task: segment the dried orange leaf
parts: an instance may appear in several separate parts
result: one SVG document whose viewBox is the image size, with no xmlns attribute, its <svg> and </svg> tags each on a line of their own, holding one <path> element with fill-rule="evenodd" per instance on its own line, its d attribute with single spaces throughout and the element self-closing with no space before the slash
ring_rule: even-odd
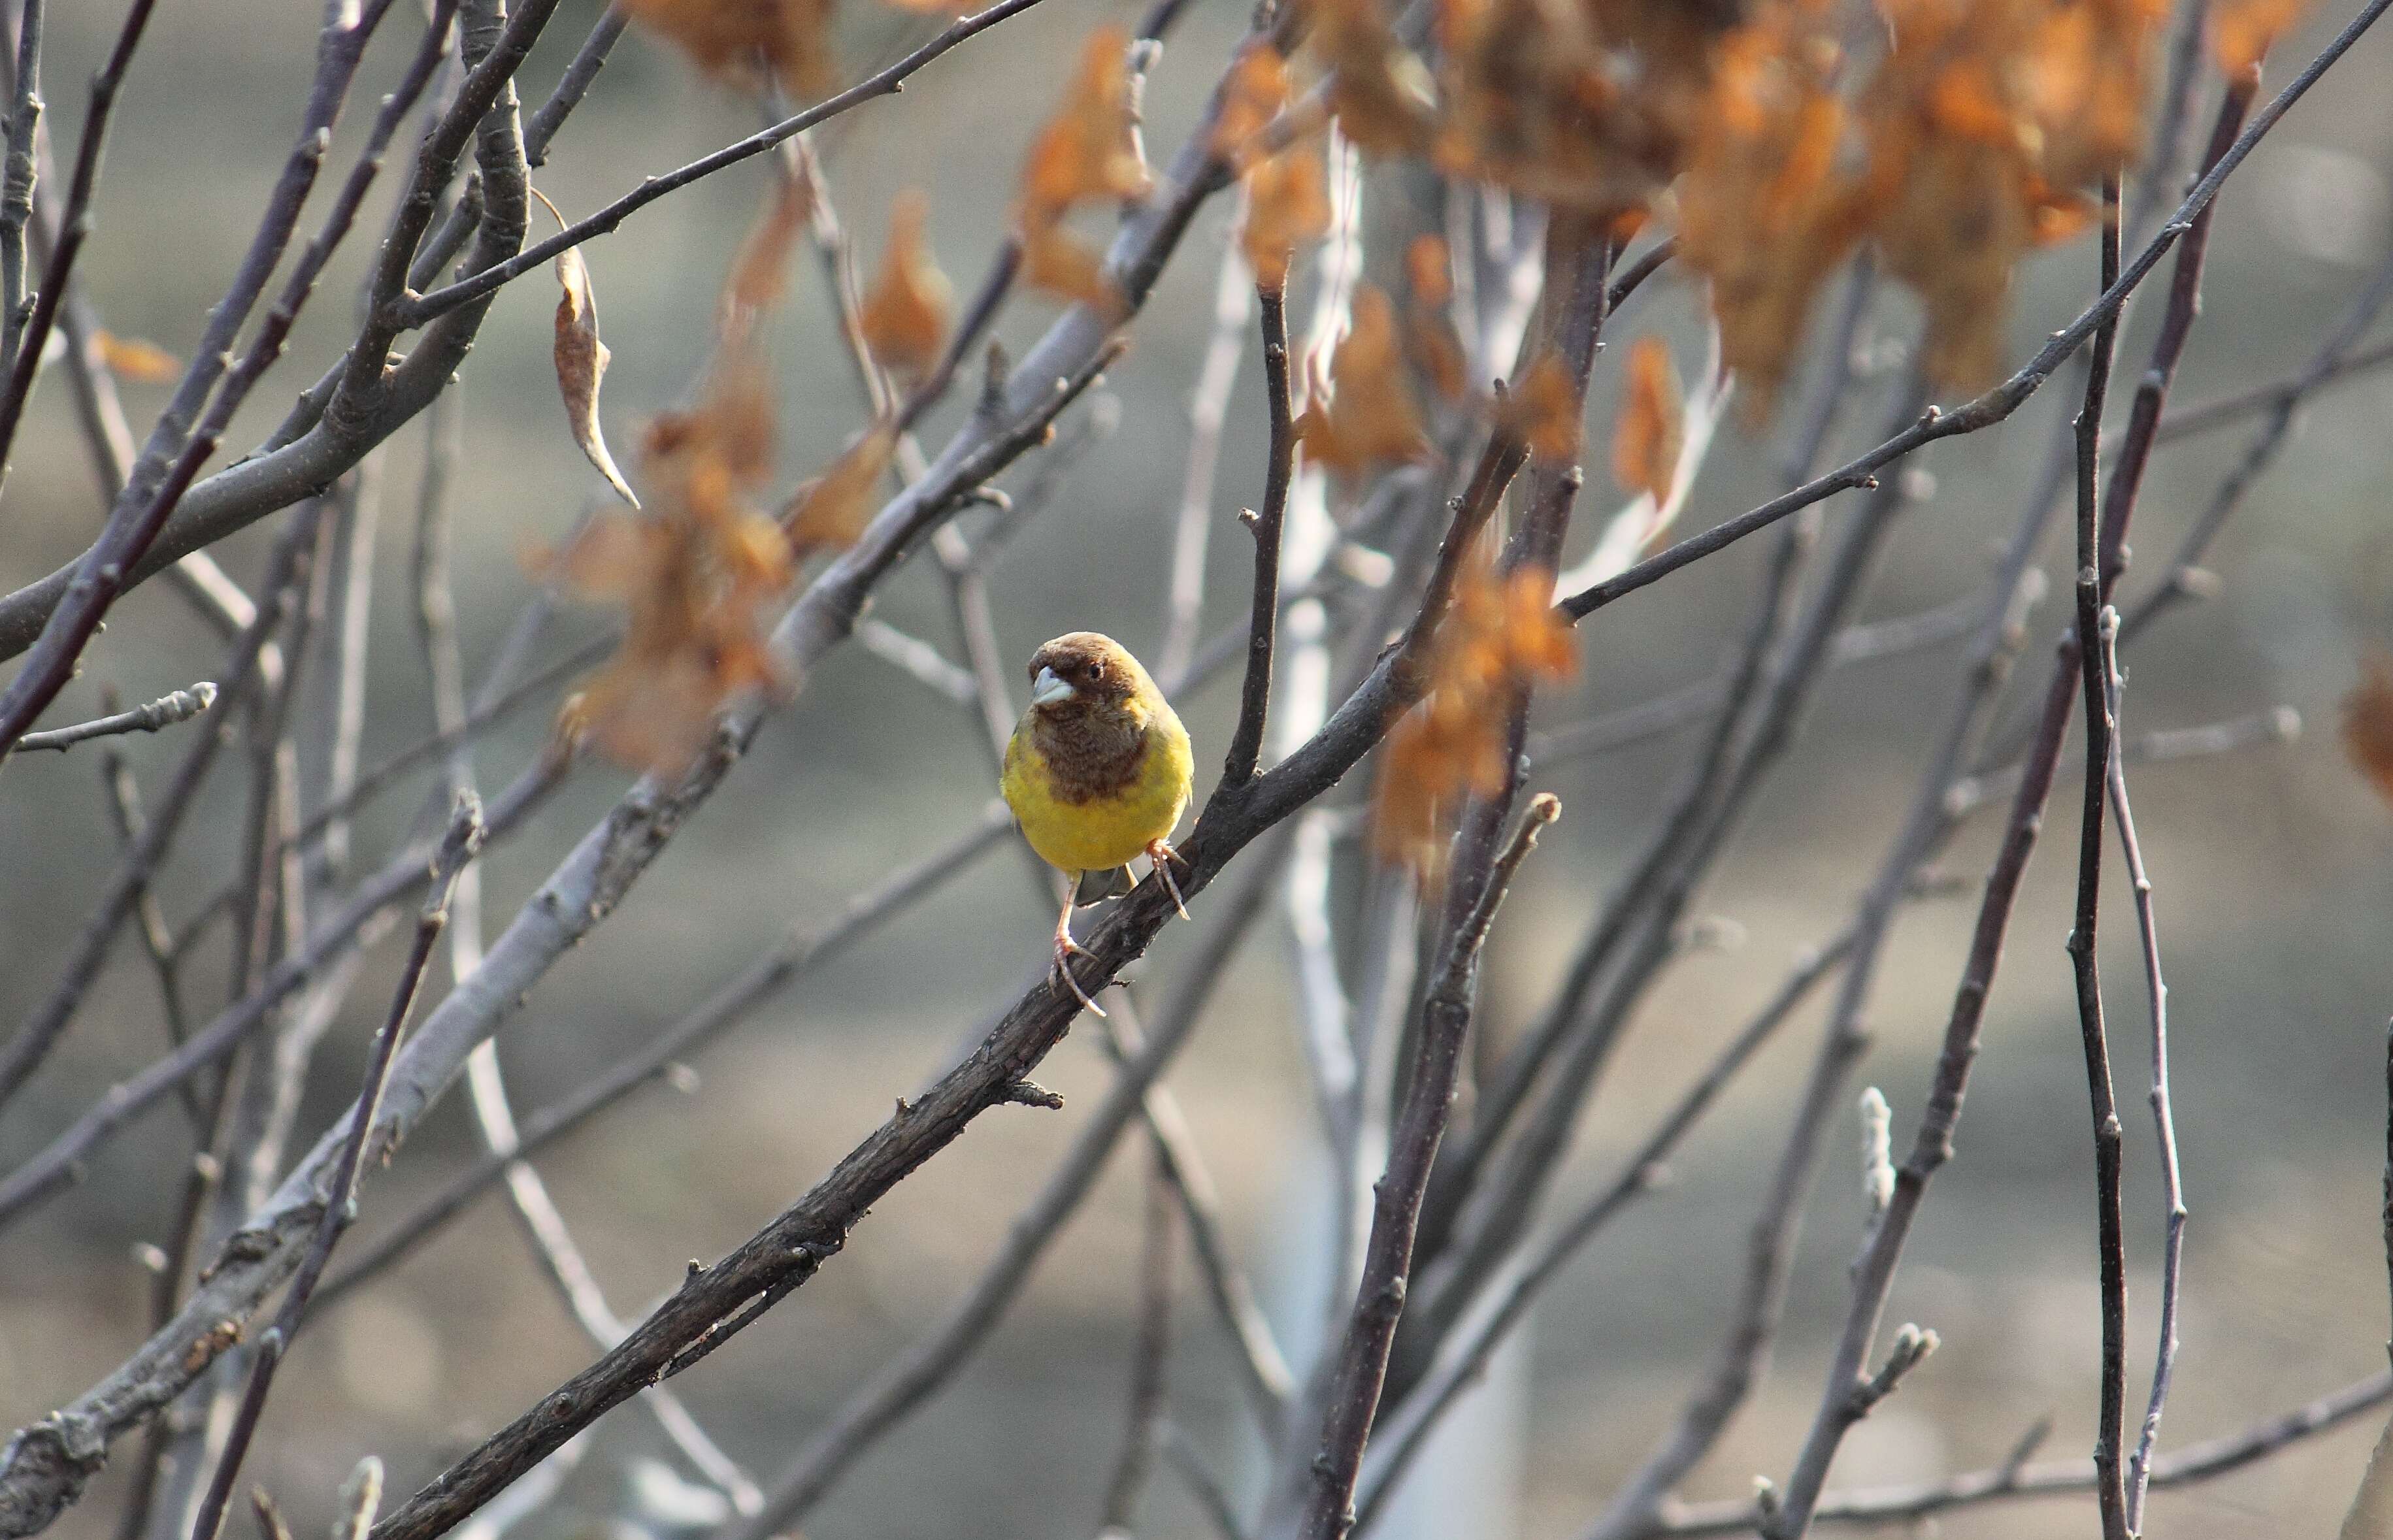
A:
<svg viewBox="0 0 2393 1540">
<path fill-rule="evenodd" d="M 1308 145 L 1296 145 L 1277 154 L 1251 161 L 1246 175 L 1249 203 L 1242 236 L 1243 250 L 1261 284 L 1276 289 L 1285 285 L 1295 250 L 1318 241 L 1328 229 L 1332 213 L 1326 189 L 1326 179 L 1321 151 Z"/>
<path fill-rule="evenodd" d="M 793 94 L 809 97 L 827 91 L 835 77 L 829 35 L 832 0 L 623 0 L 626 12 L 650 31 L 684 50 L 704 72 L 740 85 L 752 85 L 760 60 Z"/>
<path fill-rule="evenodd" d="M 1437 868 L 1450 837 L 1452 818 L 1466 796 L 1500 793 L 1511 765 L 1507 737 L 1510 713 L 1526 690 L 1572 677 L 1576 668 L 1575 634 L 1552 609 L 1553 574 L 1534 567 L 1500 578 L 1483 558 L 1465 568 L 1457 584 L 1453 607 L 1431 642 L 1429 661 L 1430 689 L 1421 703 L 1393 725 L 1382 755 L 1372 816 L 1372 843 L 1378 857 L 1426 875 Z"/>
<path fill-rule="evenodd" d="M 1441 307 L 1449 302 L 1453 294 L 1453 281 L 1446 242 L 1436 236 L 1425 234 L 1416 238 L 1407 249 L 1406 265 L 1413 303 L 1418 307 Z"/>
<path fill-rule="evenodd" d="M 172 384 L 180 377 L 182 366 L 175 357 L 146 339 L 120 337 L 105 330 L 95 330 L 90 335 L 104 365 L 120 379 L 145 384 Z"/>
<path fill-rule="evenodd" d="M 1022 189 L 1026 227 L 1052 220 L 1083 200 L 1127 199 L 1144 195 L 1152 184 L 1140 150 L 1128 63 L 1129 33 L 1118 25 L 1098 28 L 1086 42 L 1076 72 L 1057 110 L 1034 140 L 1024 167 Z"/>
<path fill-rule="evenodd" d="M 1667 346 L 1656 337 L 1641 337 L 1630 348 L 1624 396 L 1615 431 L 1612 453 L 1613 476 L 1624 490 L 1647 493 L 1657 505 L 1667 502 L 1682 443 L 1683 401 L 1679 379 Z"/>
<path fill-rule="evenodd" d="M 594 295 L 585 264 L 578 248 L 569 248 L 557 256 L 556 266 L 562 292 L 555 316 L 554 363 L 573 440 L 617 494 L 635 509 L 640 504 L 617 465 L 604 439 L 598 414 L 599 390 L 611 354 L 600 338 Z"/>
<path fill-rule="evenodd" d="M 2353 763 L 2388 803 L 2393 803 L 2393 657 L 2378 650 L 2361 660 L 2361 679 L 2344 702 L 2343 732 L 2345 743 Z"/>
<path fill-rule="evenodd" d="M 1241 169 L 1254 153 L 1254 140 L 1286 106 L 1288 96 L 1286 63 L 1279 52 L 1266 42 L 1255 41 L 1246 46 L 1234 62 L 1222 89 L 1221 108 L 1216 117 L 1212 137 L 1212 151 Z"/>
<path fill-rule="evenodd" d="M 1119 312 L 1122 297 L 1105 272 L 1102 254 L 1084 244 L 1060 225 L 1049 225 L 1026 231 L 1023 252 L 1023 281 L 1029 286 L 1071 301 L 1085 303 L 1109 315 Z"/>
<path fill-rule="evenodd" d="M 745 334 L 756 317 L 775 307 L 785 294 L 791 256 L 811 211 L 811 194 L 805 183 L 786 174 L 777 180 L 773 194 L 743 239 L 724 290 L 719 325 L 727 340 Z"/>
<path fill-rule="evenodd" d="M 940 359 L 949 318 L 953 290 L 923 239 L 929 202 L 919 190 L 902 192 L 893 203 L 889 236 L 880 271 L 863 302 L 860 319 L 863 333 L 876 360 L 896 369 L 920 373 L 929 372 Z"/>
<path fill-rule="evenodd" d="M 1295 424 L 1299 438 L 1308 458 L 1342 475 L 1352 476 L 1375 463 L 1391 463 L 1418 458 L 1428 448 L 1419 415 L 1410 395 L 1392 305 L 1384 293 L 1366 283 L 1358 287 L 1353 305 L 1351 330 L 1333 354 L 1328 381 L 1334 388 L 1326 404 L 1316 400 Z"/>
<path fill-rule="evenodd" d="M 799 487 L 783 511 L 780 521 L 790 547 L 801 560 L 819 551 L 845 550 L 860 537 L 877 505 L 874 487 L 891 461 L 895 438 L 885 424 L 873 427 L 854 442 L 822 475 Z"/>
<path fill-rule="evenodd" d="M 2227 0 L 2211 10 L 2211 52 L 2220 71 L 2231 77 L 2256 68 L 2276 40 L 2298 20 L 2308 0 Z"/>
<path fill-rule="evenodd" d="M 1576 458 L 1581 437 L 1582 401 L 1561 360 L 1550 354 L 1540 358 L 1516 385 L 1506 394 L 1497 414 L 1499 424 L 1518 438 L 1536 459 L 1550 463 L 1565 463 Z"/>
</svg>

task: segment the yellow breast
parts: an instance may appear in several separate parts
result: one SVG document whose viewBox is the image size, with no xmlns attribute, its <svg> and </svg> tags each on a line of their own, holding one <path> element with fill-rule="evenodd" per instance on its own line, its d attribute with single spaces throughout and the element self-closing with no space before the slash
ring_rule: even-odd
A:
<svg viewBox="0 0 2393 1540">
<path fill-rule="evenodd" d="M 1137 775 L 1118 790 L 1081 802 L 1066 802 L 1057 795 L 1054 775 L 1026 726 L 1017 728 L 1006 750 L 1000 790 L 1034 851 L 1050 864 L 1067 872 L 1104 870 L 1124 865 L 1144 853 L 1148 842 L 1168 838 L 1183 814 L 1190 796 L 1193 763 L 1188 737 L 1176 717 L 1166 709 L 1148 726 L 1148 744 Z"/>
</svg>

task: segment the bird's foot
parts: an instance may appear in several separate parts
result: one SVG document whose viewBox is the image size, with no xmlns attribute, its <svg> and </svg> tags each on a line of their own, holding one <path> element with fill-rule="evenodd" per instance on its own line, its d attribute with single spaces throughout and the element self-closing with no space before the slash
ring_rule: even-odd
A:
<svg viewBox="0 0 2393 1540">
<path fill-rule="evenodd" d="M 1148 842 L 1145 852 L 1153 865 L 1153 869 L 1170 895 L 1180 917 L 1184 920 L 1191 918 L 1183 897 L 1171 870 L 1173 862 L 1187 867 L 1187 863 L 1163 838 Z"/>
<path fill-rule="evenodd" d="M 1107 1013 L 1082 986 L 1071 970 L 1071 959 L 1075 955 L 1085 956 L 1092 955 L 1071 937 L 1067 928 L 1059 926 L 1055 938 L 1051 972 L 1051 985 L 1061 985 L 1060 992 L 1069 992 L 1091 1012 L 1100 1018 L 1106 1018 Z"/>
</svg>

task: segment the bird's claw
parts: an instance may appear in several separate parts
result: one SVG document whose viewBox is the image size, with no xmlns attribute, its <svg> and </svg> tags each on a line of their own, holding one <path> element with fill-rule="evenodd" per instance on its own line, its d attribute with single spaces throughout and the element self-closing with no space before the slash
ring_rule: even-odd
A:
<svg viewBox="0 0 2393 1540">
<path fill-rule="evenodd" d="M 1071 959 L 1075 955 L 1087 956 L 1093 955 L 1065 933 L 1059 933 L 1056 937 L 1051 972 L 1051 984 L 1060 984 L 1064 990 L 1076 997 L 1083 1007 L 1099 1018 L 1107 1018 L 1107 1013 L 1080 985 L 1071 969 Z"/>
<path fill-rule="evenodd" d="M 1181 891 L 1170 868 L 1175 862 L 1184 866 L 1188 864 L 1165 840 L 1157 839 L 1149 842 L 1145 849 L 1156 875 L 1161 881 L 1170 898 L 1179 916 L 1184 920 L 1192 918 Z"/>
</svg>

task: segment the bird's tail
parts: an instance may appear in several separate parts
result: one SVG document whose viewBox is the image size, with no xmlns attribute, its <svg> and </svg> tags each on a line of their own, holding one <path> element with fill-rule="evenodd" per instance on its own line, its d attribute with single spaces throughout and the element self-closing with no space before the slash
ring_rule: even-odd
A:
<svg viewBox="0 0 2393 1540">
<path fill-rule="evenodd" d="M 1127 866 L 1080 872 L 1074 897 L 1075 907 L 1089 907 L 1109 898 L 1128 894 L 1134 883 L 1134 878 Z"/>
</svg>

